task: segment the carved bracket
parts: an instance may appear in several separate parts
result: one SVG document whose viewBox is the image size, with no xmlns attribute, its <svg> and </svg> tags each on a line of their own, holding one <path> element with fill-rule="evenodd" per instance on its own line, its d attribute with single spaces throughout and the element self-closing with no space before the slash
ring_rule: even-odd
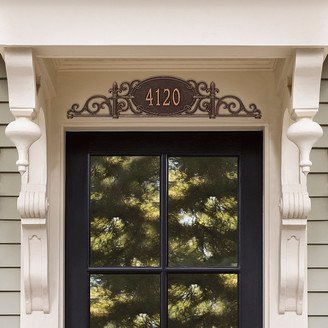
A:
<svg viewBox="0 0 328 328">
<path fill-rule="evenodd" d="M 21 217 L 22 235 L 22 279 L 24 287 L 24 294 L 25 311 L 28 315 L 34 311 L 42 311 L 49 314 L 48 275 L 47 223 L 47 215 L 48 205 L 46 193 L 47 177 L 46 137 L 45 122 L 42 108 L 36 114 L 36 83 L 32 52 L 31 49 L 19 48 L 6 48 L 5 53 L 5 60 L 7 72 L 10 110 L 16 119 L 6 127 L 6 135 L 15 145 L 18 151 L 18 159 L 16 163 L 21 174 L 21 190 L 17 203 L 18 211 Z"/>
<path fill-rule="evenodd" d="M 323 59 L 323 49 L 301 49 L 296 52 L 293 76 L 292 109 L 291 114 L 287 109 L 284 116 L 282 135 L 282 195 L 280 207 L 282 220 L 281 225 L 280 273 L 279 308 L 279 313 L 283 314 L 287 311 L 294 311 L 300 316 L 303 312 L 305 290 L 307 238 L 306 234 L 307 220 L 311 207 L 311 203 L 307 189 L 307 175 L 312 164 L 310 160 L 310 152 L 314 144 L 323 134 L 321 127 L 312 120 L 319 108 L 319 98 L 321 74 Z"/>
</svg>

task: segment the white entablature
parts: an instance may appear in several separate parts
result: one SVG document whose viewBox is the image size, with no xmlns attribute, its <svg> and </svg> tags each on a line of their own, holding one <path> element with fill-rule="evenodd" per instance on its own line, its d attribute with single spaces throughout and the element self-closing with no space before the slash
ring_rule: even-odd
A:
<svg viewBox="0 0 328 328">
<path fill-rule="evenodd" d="M 265 328 L 275 328 L 275 320 L 270 317 L 279 316 L 280 328 L 290 327 L 296 324 L 302 328 L 307 327 L 306 297 L 306 226 L 310 205 L 307 189 L 306 176 L 310 168 L 309 153 L 314 143 L 322 134 L 321 128 L 312 120 L 318 108 L 321 67 L 323 60 L 323 49 L 299 49 L 294 54 L 293 88 L 290 110 L 286 112 L 283 122 L 280 127 L 282 131 L 282 150 L 281 251 L 279 255 L 279 247 L 271 251 L 279 256 L 281 267 L 275 265 L 268 270 L 271 259 L 267 256 L 265 260 L 268 265 L 265 269 L 280 278 L 280 285 L 271 283 L 266 272 L 266 284 L 270 285 L 265 300 L 272 298 L 266 321 Z M 48 207 L 47 192 L 47 178 L 46 133 L 56 125 L 46 127 L 43 111 L 37 103 L 36 88 L 36 79 L 31 48 L 5 48 L 5 57 L 9 87 L 10 108 L 16 120 L 7 127 L 7 135 L 15 144 L 19 152 L 18 168 L 22 175 L 22 184 L 18 206 L 22 221 L 22 280 L 24 284 L 23 302 L 21 311 L 27 314 L 22 316 L 22 328 L 35 328 L 35 322 L 43 322 L 41 327 L 61 328 L 63 323 L 60 319 L 50 321 L 50 316 L 56 308 L 63 308 L 63 299 L 48 296 L 57 294 L 57 285 L 48 282 L 48 263 L 55 263 L 55 267 L 62 267 L 64 263 L 53 257 L 54 251 L 48 253 L 47 226 Z M 229 129 L 233 130 L 254 128 L 259 129 L 266 129 L 271 123 L 258 122 L 253 124 L 232 121 L 200 123 L 195 121 L 189 125 L 178 121 L 173 124 L 166 120 L 156 122 L 156 128 L 165 130 L 188 129 Z M 110 123 L 108 121 L 95 123 L 85 120 L 81 122 L 64 122 L 63 128 L 79 130 L 108 129 L 137 129 L 134 125 L 126 121 Z M 255 71 L 258 64 L 263 62 L 263 58 L 270 58 L 268 53 L 264 54 L 268 49 L 261 48 L 256 58 L 256 49 L 252 51 L 253 68 L 248 68 L 249 72 Z M 46 52 L 48 59 L 44 62 L 49 71 L 43 70 L 41 74 L 56 75 L 51 70 L 50 54 L 51 48 L 42 48 L 35 49 L 35 54 L 40 57 Z M 266 66 L 266 71 L 272 72 L 276 67 L 270 64 L 282 60 L 282 49 L 276 49 L 275 53 Z M 81 59 L 69 60 L 65 61 L 74 66 L 78 72 L 83 72 L 85 67 Z M 64 58 L 59 60 L 57 55 L 55 62 L 64 71 L 70 71 L 72 67 L 65 66 Z M 85 61 L 94 65 L 98 61 L 92 57 L 92 47 L 87 50 L 89 59 Z M 229 57 L 235 55 L 235 49 L 224 48 L 223 52 Z M 268 213 L 272 220 L 279 220 L 275 213 Z M 150 122 L 145 123 L 139 122 L 141 130 Z M 284 49 L 285 55 L 289 56 L 293 51 Z M 249 49 L 243 49 L 245 56 L 251 53 Z M 61 188 L 57 181 L 52 181 L 54 186 Z M 44 81 L 50 81 L 49 76 L 42 76 Z M 199 72 L 203 66 L 197 61 Z M 38 321 L 31 319 L 38 314 Z M 226 60 L 226 65 L 233 65 L 230 61 Z M 63 237 L 56 243 L 64 243 Z M 181 49 L 182 53 L 187 54 L 186 49 Z M 49 107 L 52 112 L 59 109 Z M 278 236 L 265 235 L 273 239 Z M 208 67 L 214 63 L 208 60 Z M 56 216 L 55 220 L 65 220 Z M 270 167 L 270 162 L 266 161 L 266 165 Z M 43 59 L 37 58 L 43 64 Z M 240 60 L 246 66 L 246 61 Z M 274 287 L 278 292 L 273 292 Z M 50 198 L 50 210 L 52 205 Z"/>
</svg>

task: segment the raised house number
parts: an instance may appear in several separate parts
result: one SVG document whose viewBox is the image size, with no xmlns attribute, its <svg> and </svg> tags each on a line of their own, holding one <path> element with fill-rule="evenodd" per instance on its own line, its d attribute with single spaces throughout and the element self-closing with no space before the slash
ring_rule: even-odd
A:
<svg viewBox="0 0 328 328">
<path fill-rule="evenodd" d="M 181 94 L 179 88 L 174 88 L 172 92 L 171 89 L 167 88 L 161 89 L 157 88 L 155 92 L 150 88 L 147 93 L 146 100 L 147 101 L 149 102 L 149 106 L 154 106 L 154 93 L 155 95 L 155 106 L 162 106 L 167 107 L 171 105 L 171 103 L 175 106 L 179 105 L 181 101 Z"/>
</svg>

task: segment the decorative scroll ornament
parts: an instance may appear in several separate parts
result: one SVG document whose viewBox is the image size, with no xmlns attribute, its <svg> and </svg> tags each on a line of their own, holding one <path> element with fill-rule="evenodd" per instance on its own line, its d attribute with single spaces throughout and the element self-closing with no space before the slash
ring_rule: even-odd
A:
<svg viewBox="0 0 328 328">
<path fill-rule="evenodd" d="M 154 77 L 142 81 L 136 80 L 129 82 L 122 82 L 119 86 L 115 81 L 109 92 L 110 96 L 100 95 L 95 95 L 89 98 L 81 109 L 79 104 L 75 103 L 71 107 L 67 112 L 67 118 L 90 116 L 119 118 L 121 116 L 133 116 L 138 115 L 157 116 L 208 116 L 209 118 L 224 117 L 253 117 L 259 119 L 262 117 L 261 110 L 253 103 L 246 107 L 243 103 L 241 99 L 233 95 L 218 96 L 219 90 L 212 81 L 209 86 L 206 82 L 197 82 L 193 80 L 184 80 L 173 77 Z"/>
</svg>

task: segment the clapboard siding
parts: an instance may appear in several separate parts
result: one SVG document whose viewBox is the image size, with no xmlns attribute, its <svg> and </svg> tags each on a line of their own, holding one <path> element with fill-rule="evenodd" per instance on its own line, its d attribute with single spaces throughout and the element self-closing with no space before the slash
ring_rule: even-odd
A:
<svg viewBox="0 0 328 328">
<path fill-rule="evenodd" d="M 309 216 L 309 220 L 327 220 L 328 218 L 328 203 L 327 198 L 322 197 L 320 198 L 312 198 L 311 211 Z"/>
<path fill-rule="evenodd" d="M 328 244 L 328 221 L 309 221 L 308 224 L 308 243 L 311 244 Z"/>
<path fill-rule="evenodd" d="M 20 313 L 20 292 L 0 292 L 0 315 L 19 315 Z"/>
<path fill-rule="evenodd" d="M 326 61 L 324 65 L 321 84 L 319 113 L 315 116 L 315 121 L 322 125 L 324 136 L 316 143 L 311 155 L 311 160 L 313 164 L 311 172 L 308 177 L 309 193 L 312 198 L 312 208 L 308 224 L 308 297 L 309 328 L 319 328 L 328 327 L 328 102 L 328 80 L 323 80 L 328 78 L 328 62 Z"/>
<path fill-rule="evenodd" d="M 7 327 L 12 328 L 19 328 L 20 326 L 20 321 L 19 316 L 0 316 L 0 327 L 7 328 Z"/>
<path fill-rule="evenodd" d="M 0 173 L 0 196 L 17 196 L 19 195 L 20 187 L 20 174 L 18 173 Z"/>
<path fill-rule="evenodd" d="M 317 196 L 321 196 L 328 197 L 328 174 L 310 174 L 308 177 L 308 188 L 309 194 L 313 197 Z M 1 188 L 0 191 L 1 193 Z"/>
<path fill-rule="evenodd" d="M 320 98 L 320 102 L 323 103 L 328 103 L 328 80 L 323 80 L 321 81 Z"/>
<path fill-rule="evenodd" d="M 328 120 L 328 104 L 320 104 L 319 107 L 319 111 L 316 115 L 315 117 L 315 121 L 320 124 L 327 124 Z"/>
<path fill-rule="evenodd" d="M 13 267 L 16 268 L 20 268 L 20 256 L 21 252 L 20 245 L 18 244 L 0 244 L 0 267 L 3 268 L 9 268 Z"/>
<path fill-rule="evenodd" d="M 9 147 L 13 148 L 14 146 L 14 144 L 6 137 L 5 132 L 6 125 L 0 125 L 0 148 L 5 147 Z"/>
<path fill-rule="evenodd" d="M 13 172 L 17 173 L 17 167 L 15 164 L 15 163 L 17 160 L 17 150 L 13 148 L 3 148 L 1 149 L 0 150 L 0 172 Z"/>
<path fill-rule="evenodd" d="M 7 221 L 1 220 L 0 223 L 0 238 L 1 244 L 5 244 L 20 243 L 20 221 Z"/>
<path fill-rule="evenodd" d="M 311 292 L 308 294 L 309 300 L 309 315 L 316 316 L 314 315 L 321 316 L 323 315 L 328 316 L 328 306 L 327 308 L 328 300 L 328 293 L 316 292 Z"/>
<path fill-rule="evenodd" d="M 17 211 L 17 197 L 19 193 L 20 183 L 20 175 L 17 171 L 15 163 L 17 159 L 17 152 L 13 145 L 5 135 L 5 129 L 7 124 L 13 120 L 13 117 L 9 110 L 7 84 L 5 66 L 3 61 L 0 56 L 0 327 L 9 328 L 19 328 L 20 326 L 20 283 L 20 239 L 21 229 Z"/>
<path fill-rule="evenodd" d="M 326 269 L 309 269 L 308 272 L 308 290 L 311 292 L 323 291 L 328 292 L 328 268 L 324 268 Z"/>
<path fill-rule="evenodd" d="M 326 126 L 322 125 L 324 123 L 321 123 L 322 127 L 324 133 L 324 137 L 321 138 L 315 143 L 314 148 L 323 148 L 327 149 L 328 147 L 328 138 L 326 137 L 328 134 L 328 126 Z M 328 120 L 327 122 L 324 124 L 328 124 Z"/>
<path fill-rule="evenodd" d="M 316 244 L 310 244 L 312 245 L 308 245 L 308 267 L 311 268 L 328 268 L 328 255 L 327 257 L 328 251 L 328 245 Z"/>
<path fill-rule="evenodd" d="M 6 103 L 0 103 L 0 124 L 7 124 L 14 120 L 14 116 L 11 113 L 9 109 L 9 105 L 7 101 Z"/>
<path fill-rule="evenodd" d="M 4 78 L 4 80 L 0 80 L 0 101 L 3 102 L 8 102 L 8 93 L 7 82 Z"/>
<path fill-rule="evenodd" d="M 6 73 L 5 64 L 0 54 L 0 78 L 6 78 Z"/>
<path fill-rule="evenodd" d="M 313 164 L 311 170 L 312 172 L 319 173 L 328 173 L 328 150 L 326 149 L 313 149 L 313 150 L 311 153 L 311 158 L 310 158 Z M 0 154 L 0 164 L 1 162 L 1 152 Z"/>
<path fill-rule="evenodd" d="M 15 220 L 19 218 L 19 217 L 17 209 L 17 197 L 0 197 L 0 220 L 6 220 L 13 219 Z"/>
<path fill-rule="evenodd" d="M 0 268 L 0 291 L 20 291 L 20 269 L 18 268 Z"/>
<path fill-rule="evenodd" d="M 328 63 L 326 59 L 324 66 L 323 65 L 322 78 L 324 79 L 328 79 Z"/>
</svg>

